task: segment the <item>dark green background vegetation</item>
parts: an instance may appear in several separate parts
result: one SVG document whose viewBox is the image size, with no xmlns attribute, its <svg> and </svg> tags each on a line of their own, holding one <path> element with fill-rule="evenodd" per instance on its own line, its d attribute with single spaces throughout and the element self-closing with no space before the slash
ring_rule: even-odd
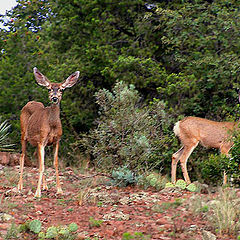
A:
<svg viewBox="0 0 240 240">
<path fill-rule="evenodd" d="M 231 0 L 218 0 L 214 1 L 194 0 L 157 1 L 125 0 L 120 1 L 110 0 L 63 0 L 59 1 L 51 0 L 17 0 L 18 4 L 13 10 L 7 13 L 9 20 L 6 24 L 7 30 L 0 29 L 0 86 L 0 112 L 3 119 L 8 119 L 12 125 L 11 132 L 11 141 L 17 144 L 16 149 L 20 151 L 20 129 L 19 118 L 21 108 L 30 100 L 42 101 L 46 105 L 48 104 L 47 91 L 36 85 L 32 71 L 35 66 L 52 81 L 62 81 L 77 69 L 81 72 L 79 84 L 70 89 L 65 91 L 61 106 L 61 117 L 63 124 L 63 135 L 60 154 L 66 157 L 66 163 L 74 160 L 74 153 L 82 149 L 77 147 L 83 133 L 87 134 L 89 130 L 95 128 L 98 115 L 98 107 L 94 94 L 101 89 L 111 90 L 115 83 L 121 81 L 135 86 L 141 97 L 141 103 L 147 105 L 155 98 L 164 102 L 168 123 L 163 130 L 167 140 L 161 144 L 162 148 L 158 155 L 164 156 L 161 169 L 168 174 L 170 170 L 171 154 L 177 150 L 178 144 L 172 133 L 173 124 L 184 116 L 191 115 L 208 118 L 214 120 L 236 120 L 239 116 L 238 94 L 240 63 L 240 43 L 239 39 L 240 27 L 240 20 L 239 1 Z M 201 170 L 200 162 L 208 161 L 208 156 L 199 154 L 201 149 L 190 157 L 195 160 L 189 163 L 189 170 L 193 178 L 207 178 Z"/>
</svg>

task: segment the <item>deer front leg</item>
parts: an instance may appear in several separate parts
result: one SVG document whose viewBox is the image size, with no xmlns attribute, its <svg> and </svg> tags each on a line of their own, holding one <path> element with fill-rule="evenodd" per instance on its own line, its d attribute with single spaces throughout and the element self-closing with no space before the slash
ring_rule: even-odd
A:
<svg viewBox="0 0 240 240">
<path fill-rule="evenodd" d="M 23 188 L 23 175 L 24 161 L 26 153 L 26 144 L 28 143 L 24 140 L 21 141 L 22 149 L 22 153 L 20 159 L 20 176 L 18 184 L 18 189 L 20 192 Z"/>
<path fill-rule="evenodd" d="M 42 182 L 44 171 L 44 147 L 46 147 L 42 144 L 38 144 L 38 148 L 39 164 L 39 176 L 37 189 L 35 195 L 35 197 L 41 197 L 41 188 Z"/>
<path fill-rule="evenodd" d="M 55 143 L 54 148 L 54 164 L 56 172 L 56 176 L 57 190 L 57 194 L 63 194 L 63 193 L 60 182 L 59 178 L 58 163 L 58 156 L 59 144 L 59 140 Z"/>
<path fill-rule="evenodd" d="M 43 173 L 42 184 L 42 189 L 44 190 L 48 190 L 48 188 L 45 176 Z M 38 149 L 36 149 L 34 153 L 34 155 L 38 162 L 38 165 L 40 163 L 39 160 L 40 158 Z"/>
</svg>

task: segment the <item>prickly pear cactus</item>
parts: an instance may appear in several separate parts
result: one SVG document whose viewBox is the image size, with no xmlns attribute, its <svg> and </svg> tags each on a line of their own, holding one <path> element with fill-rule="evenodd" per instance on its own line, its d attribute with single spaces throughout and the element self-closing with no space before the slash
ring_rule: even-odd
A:
<svg viewBox="0 0 240 240">
<path fill-rule="evenodd" d="M 190 184 L 185 188 L 189 191 L 194 192 L 198 191 L 197 190 L 197 188 L 195 184 L 192 183 Z"/>
<path fill-rule="evenodd" d="M 165 188 L 173 188 L 174 187 L 173 183 L 169 182 L 167 182 L 165 186 Z"/>
<path fill-rule="evenodd" d="M 177 181 L 175 186 L 181 188 L 182 189 L 186 189 L 187 184 L 186 183 L 184 180 L 181 179 Z"/>
<path fill-rule="evenodd" d="M 157 183 L 157 178 L 152 178 L 149 182 L 152 187 L 155 187 Z"/>
</svg>

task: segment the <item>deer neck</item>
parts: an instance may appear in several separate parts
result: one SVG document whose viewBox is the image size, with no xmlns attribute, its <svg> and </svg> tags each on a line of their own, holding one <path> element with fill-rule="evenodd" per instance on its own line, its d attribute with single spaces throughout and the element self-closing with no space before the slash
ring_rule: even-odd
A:
<svg viewBox="0 0 240 240">
<path fill-rule="evenodd" d="M 59 104 L 52 104 L 51 106 L 50 104 L 49 111 L 49 121 L 50 125 L 56 125 L 60 120 L 60 108 Z"/>
</svg>

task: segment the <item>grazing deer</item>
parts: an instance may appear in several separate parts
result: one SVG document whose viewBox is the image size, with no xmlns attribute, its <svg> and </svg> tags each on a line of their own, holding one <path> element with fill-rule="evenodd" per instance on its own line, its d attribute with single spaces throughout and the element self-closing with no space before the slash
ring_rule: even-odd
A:
<svg viewBox="0 0 240 240">
<path fill-rule="evenodd" d="M 172 167 L 171 174 L 172 182 L 176 184 L 176 170 L 178 161 L 180 160 L 181 166 L 185 181 L 189 184 L 191 183 L 187 170 L 187 161 L 189 157 L 193 151 L 197 146 L 199 142 L 205 147 L 210 148 L 214 148 L 219 149 L 222 154 L 228 155 L 229 151 L 233 145 L 231 138 L 231 134 L 238 126 L 238 122 L 218 122 L 196 117 L 187 117 L 182 120 L 177 122 L 174 127 L 174 131 L 175 135 L 179 137 L 180 141 L 183 145 L 177 152 L 172 155 Z M 228 179 L 224 173 L 224 179 L 223 181 L 225 185 Z"/>
<path fill-rule="evenodd" d="M 33 70 L 36 80 L 39 85 L 47 88 L 49 92 L 49 98 L 52 104 L 48 107 L 44 107 L 44 105 L 40 102 L 31 101 L 26 104 L 22 109 L 20 117 L 21 129 L 21 137 L 22 153 L 20 159 L 20 177 L 18 185 L 18 191 L 22 190 L 23 186 L 23 175 L 24 159 L 26 154 L 26 150 L 27 142 L 36 147 L 37 147 L 38 158 L 39 164 L 39 176 L 37 189 L 34 197 L 41 197 L 41 186 L 43 181 L 43 189 L 47 189 L 47 187 L 44 176 L 44 152 L 45 146 L 50 145 L 54 145 L 54 163 L 56 171 L 57 194 L 63 194 L 59 179 L 58 166 L 58 157 L 59 143 L 62 133 L 62 127 L 60 117 L 60 103 L 62 96 L 62 92 L 64 89 L 72 87 L 77 82 L 79 75 L 79 71 L 76 72 L 69 76 L 66 80 L 61 83 L 51 83 L 36 67 Z"/>
</svg>

